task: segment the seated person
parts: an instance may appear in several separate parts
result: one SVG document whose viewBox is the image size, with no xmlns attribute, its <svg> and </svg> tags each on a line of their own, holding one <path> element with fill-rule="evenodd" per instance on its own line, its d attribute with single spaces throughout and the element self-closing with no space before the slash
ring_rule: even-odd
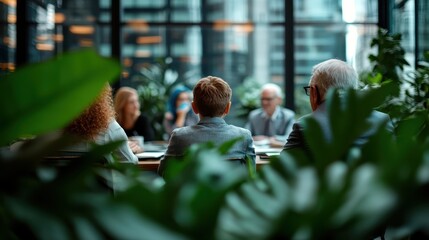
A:
<svg viewBox="0 0 429 240">
<path fill-rule="evenodd" d="M 273 147 L 282 147 L 286 141 L 287 137 L 292 130 L 293 123 L 295 122 L 295 113 L 289 109 L 281 107 L 283 95 L 279 85 L 268 83 L 262 87 L 260 96 L 261 104 L 261 108 L 254 110 L 250 112 L 246 126 L 246 128 L 251 131 L 254 141 L 265 141 Z"/>
<path fill-rule="evenodd" d="M 137 157 L 133 154 L 127 143 L 127 137 L 124 131 L 114 118 L 115 114 L 112 104 L 111 88 L 108 84 L 102 91 L 96 100 L 79 116 L 75 119 L 65 128 L 64 132 L 80 137 L 83 141 L 76 145 L 69 147 L 63 151 L 72 152 L 85 152 L 90 150 L 91 143 L 94 142 L 100 145 L 113 141 L 123 140 L 124 143 L 105 158 L 112 163 L 114 155 L 119 161 L 137 163 L 138 161 Z"/>
<path fill-rule="evenodd" d="M 168 104 L 168 112 L 165 113 L 163 124 L 167 134 L 170 135 L 172 131 L 176 128 L 187 126 L 195 125 L 198 121 L 198 117 L 191 109 L 191 92 L 189 88 L 182 86 L 178 86 L 180 87 L 175 88 L 169 99 Z"/>
<path fill-rule="evenodd" d="M 255 167 L 255 151 L 252 138 L 250 132 L 246 129 L 227 124 L 223 117 L 228 114 L 231 106 L 231 101 L 232 91 L 227 82 L 217 77 L 208 76 L 199 80 L 193 90 L 194 100 L 192 103 L 192 108 L 195 113 L 199 114 L 200 120 L 198 124 L 173 130 L 164 159 L 161 160 L 158 172 L 162 177 L 167 163 L 171 158 L 180 157 L 184 155 L 185 150 L 193 144 L 207 142 L 211 141 L 218 145 L 238 137 L 243 137 L 243 140 L 236 142 L 226 155 L 226 159 L 244 159 L 249 156 Z"/>
<path fill-rule="evenodd" d="M 349 88 L 356 88 L 358 84 L 358 75 L 354 69 L 343 61 L 335 59 L 331 59 L 320 63 L 313 67 L 313 74 L 310 80 L 308 87 L 305 87 L 306 94 L 310 96 L 310 102 L 313 112 L 300 118 L 293 126 L 293 130 L 289 136 L 285 145 L 283 151 L 294 149 L 301 149 L 310 156 L 313 156 L 304 138 L 302 121 L 307 118 L 313 118 L 318 122 L 327 140 L 330 140 L 331 136 L 331 131 L 325 101 L 325 96 L 329 88 L 335 87 L 344 89 Z M 371 127 L 368 131 L 355 141 L 355 145 L 359 146 L 365 143 L 369 137 L 374 133 L 378 126 L 387 122 L 387 130 L 393 132 L 393 126 L 388 115 L 374 110 L 368 118 Z"/>
<path fill-rule="evenodd" d="M 150 141 L 154 140 L 154 131 L 151 125 L 149 119 L 145 115 L 140 112 L 140 104 L 138 95 L 136 90 L 132 88 L 128 87 L 120 87 L 115 95 L 114 102 L 114 107 L 117 115 L 116 117 L 117 121 L 125 131 L 125 132 L 128 137 L 137 136 L 143 136 L 145 141 Z M 130 141 L 129 144 L 132 149 L 135 153 L 144 151 L 140 146 L 132 141 Z"/>
</svg>

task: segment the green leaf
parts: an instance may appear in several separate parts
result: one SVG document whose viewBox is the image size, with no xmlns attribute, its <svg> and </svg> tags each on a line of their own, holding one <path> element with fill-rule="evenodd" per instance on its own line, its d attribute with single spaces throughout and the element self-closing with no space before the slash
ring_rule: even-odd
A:
<svg viewBox="0 0 429 240">
<path fill-rule="evenodd" d="M 175 232 L 172 232 L 160 225 L 136 213 L 134 209 L 125 205 L 115 204 L 116 205 L 111 205 L 109 209 L 103 208 L 104 209 L 99 209 L 95 216 L 100 225 L 115 239 L 169 239 L 174 240 L 187 239 Z"/>
<path fill-rule="evenodd" d="M 382 80 L 383 77 L 382 76 L 380 73 L 376 73 L 375 75 L 368 75 L 368 77 L 367 81 L 372 84 L 380 84 Z"/>
<path fill-rule="evenodd" d="M 416 136 L 422 131 L 427 123 L 428 116 L 428 112 L 427 111 L 423 111 L 421 112 L 415 112 L 414 115 L 409 117 L 409 118 L 401 120 L 398 124 L 397 130 L 397 134 L 398 138 L 408 138 L 411 136 L 415 137 Z"/>
<path fill-rule="evenodd" d="M 26 134 L 35 135 L 58 129 L 64 126 L 86 108 L 95 98 L 107 81 L 113 81 L 120 72 L 120 67 L 119 62 L 101 57 L 92 50 L 82 50 L 84 51 L 71 52 L 45 62 L 28 65 L 18 70 L 0 82 L 0 89 L 7 89 L 7 93 L 0 95 L 0 101 L 7 105 L 2 110 L 0 114 L 0 145 L 5 144 Z"/>
</svg>

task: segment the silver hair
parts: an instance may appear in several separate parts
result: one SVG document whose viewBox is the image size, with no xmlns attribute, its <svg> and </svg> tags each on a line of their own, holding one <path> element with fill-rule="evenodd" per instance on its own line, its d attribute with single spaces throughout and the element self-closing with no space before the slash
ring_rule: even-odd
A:
<svg viewBox="0 0 429 240">
<path fill-rule="evenodd" d="M 278 97 L 283 98 L 283 94 L 281 89 L 277 84 L 271 83 L 267 83 L 263 85 L 261 89 L 261 94 L 264 90 L 271 89 L 269 90 L 274 90 L 275 95 Z"/>
<path fill-rule="evenodd" d="M 358 85 L 358 76 L 355 70 L 349 65 L 345 62 L 337 59 L 330 59 L 313 66 L 312 76 L 309 83 L 310 87 L 312 85 L 316 85 L 320 95 L 324 98 L 326 93 L 329 88 L 333 87 L 342 89 L 351 88 L 356 89 Z"/>
</svg>

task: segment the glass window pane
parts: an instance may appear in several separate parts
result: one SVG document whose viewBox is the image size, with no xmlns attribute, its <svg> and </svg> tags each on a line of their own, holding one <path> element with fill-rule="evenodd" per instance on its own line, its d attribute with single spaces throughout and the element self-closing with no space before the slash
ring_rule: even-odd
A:
<svg viewBox="0 0 429 240">
<path fill-rule="evenodd" d="M 376 50 L 370 48 L 370 41 L 377 35 L 377 25 L 357 25 L 350 24 L 345 26 L 341 24 L 329 24 L 324 26 L 297 26 L 295 29 L 295 75 L 295 88 L 296 110 L 299 115 L 309 113 L 309 109 L 306 103 L 308 96 L 303 95 L 302 87 L 308 85 L 309 79 L 312 73 L 312 67 L 317 64 L 328 59 L 334 58 L 344 60 L 353 66 L 358 73 L 370 69 L 368 57 L 371 52 Z"/>
<path fill-rule="evenodd" d="M 368 56 L 371 52 L 370 45 L 370 41 L 376 36 L 377 30 L 377 25 L 348 25 L 345 27 L 342 25 L 331 25 L 327 26 L 308 26 L 296 27 L 295 52 L 295 73 L 298 75 L 310 76 L 313 66 L 318 63 L 331 58 L 341 59 L 348 62 L 353 65 L 358 72 L 367 69 L 369 66 Z"/>
<path fill-rule="evenodd" d="M 419 10 L 418 28 L 418 32 L 417 36 L 419 37 L 418 56 L 419 60 L 423 59 L 423 55 L 424 53 L 429 51 L 429 43 L 428 39 L 429 35 L 429 2 L 427 1 L 420 1 L 419 3 L 419 7 L 418 12 Z"/>
<path fill-rule="evenodd" d="M 320 21 L 343 22 L 371 22 L 376 23 L 378 20 L 378 5 L 377 1 L 367 0 L 344 0 L 340 1 L 326 0 L 294 0 L 294 13 L 296 21 L 312 21 L 316 22 Z"/>
<path fill-rule="evenodd" d="M 284 76 L 284 44 L 283 40 L 284 30 L 282 26 L 272 26 L 264 24 L 254 26 L 247 24 L 234 24 L 236 25 L 219 26 L 214 28 L 197 26 L 172 26 L 168 27 L 160 26 L 151 26 L 146 29 L 130 26 L 124 27 L 122 54 L 122 61 L 124 65 L 124 72 L 122 76 L 123 85 L 138 86 L 136 80 L 142 77 L 141 73 L 142 69 L 155 62 L 160 58 L 169 58 L 171 62 L 168 68 L 177 73 L 177 78 L 181 81 L 185 81 L 192 85 L 203 76 L 211 75 L 221 77 L 228 81 L 233 90 L 240 86 L 245 79 L 251 78 L 262 84 L 266 82 L 275 82 L 283 86 Z M 237 97 L 234 93 L 233 104 L 237 104 Z"/>
<path fill-rule="evenodd" d="M 333 21 L 337 22 L 342 20 L 341 1 L 323 0 L 294 0 L 294 16 L 297 21 Z"/>
<path fill-rule="evenodd" d="M 251 21 L 258 22 L 280 22 L 284 21 L 284 0 L 259 1 L 239 0 L 230 1 L 222 0 L 211 0 L 207 1 L 195 0 L 173 0 L 169 1 L 123 1 L 122 4 L 124 11 L 124 21 L 136 20 L 148 22 L 191 22 L 195 23 L 202 22 L 215 22 L 242 23 Z"/>
<path fill-rule="evenodd" d="M 312 67 L 316 64 L 330 58 L 334 58 L 345 59 L 345 37 L 346 30 L 344 25 L 328 25 L 324 26 L 297 26 L 295 29 L 295 49 L 296 47 L 295 56 L 295 73 L 299 75 L 306 75 L 311 74 Z"/>
<path fill-rule="evenodd" d="M 368 57 L 371 53 L 372 54 L 376 53 L 377 49 L 375 48 L 371 48 L 370 44 L 373 38 L 377 36 L 378 26 L 374 24 L 375 25 L 351 25 L 353 24 L 347 26 L 347 31 L 345 36 L 346 48 L 345 50 L 346 56 L 345 60 L 355 68 L 358 73 L 370 70 L 371 66 Z"/>
<path fill-rule="evenodd" d="M 29 38 L 34 40 L 28 42 L 29 54 L 29 62 L 36 62 L 53 57 L 55 55 L 67 51 L 80 48 L 89 48 L 96 47 L 101 55 L 110 56 L 111 52 L 110 39 L 110 29 L 109 22 L 104 22 L 110 20 L 110 1 L 106 0 L 94 1 L 81 1 L 46 1 L 42 3 L 35 1 L 28 1 L 29 34 Z M 103 21 L 98 22 L 98 16 L 103 16 Z"/>
<path fill-rule="evenodd" d="M 46 24 L 38 24 L 35 26 L 30 26 L 29 33 L 29 39 L 35 39 L 29 42 L 29 62 L 37 62 L 51 58 L 55 55 L 55 43 L 53 39 L 53 35 L 54 29 L 52 29 Z"/>
<path fill-rule="evenodd" d="M 16 38 L 16 1 L 9 1 L 5 2 L 0 2 L 0 79 L 3 75 L 15 70 L 15 60 Z"/>
<path fill-rule="evenodd" d="M 406 53 L 405 58 L 410 65 L 409 67 L 405 66 L 405 70 L 414 68 L 415 62 L 415 17 L 414 13 L 415 9 L 414 1 L 407 1 L 403 3 L 396 3 L 392 13 L 393 23 L 393 32 L 402 34 L 401 46 L 403 47 Z"/>
<path fill-rule="evenodd" d="M 172 9 L 171 10 L 171 20 L 175 22 L 200 22 L 202 21 L 201 4 L 201 0 L 173 0 L 171 4 Z"/>
<path fill-rule="evenodd" d="M 378 22 L 378 1 L 370 0 L 342 0 L 342 12 L 343 20 L 348 23 L 359 22 L 370 22 L 374 23 Z"/>
</svg>

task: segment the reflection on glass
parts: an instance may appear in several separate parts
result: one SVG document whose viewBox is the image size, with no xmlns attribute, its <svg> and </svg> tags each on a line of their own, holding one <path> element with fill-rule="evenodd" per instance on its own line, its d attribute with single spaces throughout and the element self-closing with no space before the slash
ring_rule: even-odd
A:
<svg viewBox="0 0 429 240">
<path fill-rule="evenodd" d="M 297 21 L 333 21 L 337 22 L 342 21 L 341 3 L 340 1 L 320 0 L 294 0 L 294 16 Z"/>
<path fill-rule="evenodd" d="M 171 2 L 172 10 L 171 15 L 172 21 L 177 22 L 201 22 L 202 19 L 201 14 L 201 0 L 174 0 Z"/>
<path fill-rule="evenodd" d="M 122 85 L 133 85 L 133 79 L 142 74 L 141 69 L 161 59 L 171 59 L 170 68 L 178 74 L 178 79 L 195 81 L 206 75 L 217 75 L 228 80 L 233 89 L 242 84 L 245 79 L 253 78 L 259 83 L 272 82 L 284 87 L 285 65 L 285 33 L 285 5 L 290 1 L 278 0 L 157 0 L 151 1 L 121 0 L 120 39 L 121 60 L 123 65 Z M 299 110 L 304 113 L 307 98 L 301 96 L 302 86 L 308 84 L 308 78 L 314 65 L 329 58 L 337 58 L 345 60 L 350 63 L 359 71 L 367 68 L 370 41 L 377 29 L 376 22 L 378 17 L 377 1 L 367 0 L 294 0 L 295 38 L 295 71 L 296 97 L 295 101 Z M 69 50 L 85 47 L 95 47 L 104 56 L 111 56 L 111 9 L 113 1 L 109 0 L 88 1 L 82 0 L 70 1 L 36 0 L 27 1 L 30 40 L 28 45 L 30 61 L 35 62 Z M 16 38 L 14 22 L 16 21 L 15 8 L 9 5 L 0 9 L 0 16 L 7 25 L 0 25 L 1 41 L 0 43 L 2 70 L 7 68 L 7 63 L 14 62 Z M 404 20 L 402 28 L 411 29 L 411 18 L 403 17 L 404 12 L 413 10 L 396 10 Z M 405 32 L 407 44 L 415 41 L 410 36 L 411 32 Z M 427 24 L 420 24 L 420 31 L 427 33 Z M 421 48 L 428 48 L 425 39 L 420 40 Z M 427 18 L 426 14 L 421 14 L 422 22 L 426 23 Z M 422 3 L 419 8 L 428 9 L 427 3 Z M 406 45 L 407 51 L 414 49 L 414 45 Z M 406 8 L 413 1 L 407 1 Z"/>
<path fill-rule="evenodd" d="M 295 45 L 297 50 L 295 53 L 295 72 L 299 75 L 306 75 L 311 74 L 312 67 L 316 64 L 330 58 L 336 58 L 345 60 L 345 47 L 346 49 L 345 36 L 346 30 L 345 25 L 341 24 L 331 25 L 325 27 L 321 26 L 297 26 L 295 29 L 296 34 L 295 39 Z"/>
<path fill-rule="evenodd" d="M 355 22 L 372 22 L 376 23 L 378 19 L 378 5 L 377 1 L 367 0 L 342 0 L 342 10 L 343 14 L 342 14 L 344 22 L 352 23 Z"/>
<path fill-rule="evenodd" d="M 163 26 L 151 26 L 144 31 L 139 31 L 133 27 L 125 27 L 123 36 L 122 61 L 124 68 L 122 75 L 123 84 L 134 86 L 135 80 L 140 78 L 142 69 L 162 58 L 170 57 L 171 61 L 170 68 L 178 73 L 178 78 L 182 81 L 186 81 L 192 85 L 203 76 L 212 75 L 221 77 L 228 81 L 233 89 L 241 85 L 246 78 L 253 78 L 260 83 L 275 82 L 283 86 L 284 76 L 284 43 L 283 39 L 284 27 L 280 26 L 271 26 L 264 24 L 258 24 L 254 25 L 247 23 L 243 24 L 226 24 L 215 28 L 196 26 L 171 26 L 167 28 Z"/>
<path fill-rule="evenodd" d="M 420 1 L 419 3 L 419 7 L 418 12 L 419 10 L 418 29 L 418 35 L 419 39 L 418 44 L 419 44 L 418 49 L 418 57 L 420 60 L 424 59 L 423 54 L 429 51 L 429 43 L 428 39 L 429 33 L 429 14 L 427 14 L 429 11 L 429 2 L 427 1 Z"/>
<path fill-rule="evenodd" d="M 124 21 L 135 20 L 144 20 L 150 22 L 187 22 L 191 23 L 224 21 L 232 23 L 257 22 L 284 22 L 284 0 L 259 1 L 239 0 L 208 0 L 204 1 L 198 0 L 142 1 L 137 1 L 130 0 L 121 2 L 124 10 Z"/>
<path fill-rule="evenodd" d="M 405 49 L 405 58 L 411 66 L 405 66 L 405 70 L 414 68 L 415 63 L 414 59 L 415 57 L 414 53 L 415 49 L 415 25 L 414 12 L 415 8 L 414 1 L 407 1 L 402 3 L 400 2 L 396 3 L 393 11 L 392 16 L 394 20 L 394 31 L 392 32 L 400 33 L 402 36 L 401 46 Z"/>
<path fill-rule="evenodd" d="M 16 38 L 16 1 L 11 0 L 9 1 L 0 1 L 0 63 L 0 79 L 4 74 L 15 71 L 15 60 Z"/>
<path fill-rule="evenodd" d="M 295 19 L 298 21 L 311 21 L 318 22 L 316 21 L 345 22 L 349 23 L 358 22 L 371 22 L 376 23 L 378 19 L 378 5 L 377 1 L 369 0 L 344 0 L 340 1 L 322 0 L 294 0 L 294 7 Z"/>
<path fill-rule="evenodd" d="M 352 65 L 356 70 L 359 73 L 363 71 L 368 71 L 370 68 L 370 63 L 368 59 L 369 54 L 375 53 L 376 49 L 370 49 L 370 43 L 373 38 L 376 37 L 378 27 L 375 25 L 347 25 L 346 42 L 346 61 Z"/>
</svg>

